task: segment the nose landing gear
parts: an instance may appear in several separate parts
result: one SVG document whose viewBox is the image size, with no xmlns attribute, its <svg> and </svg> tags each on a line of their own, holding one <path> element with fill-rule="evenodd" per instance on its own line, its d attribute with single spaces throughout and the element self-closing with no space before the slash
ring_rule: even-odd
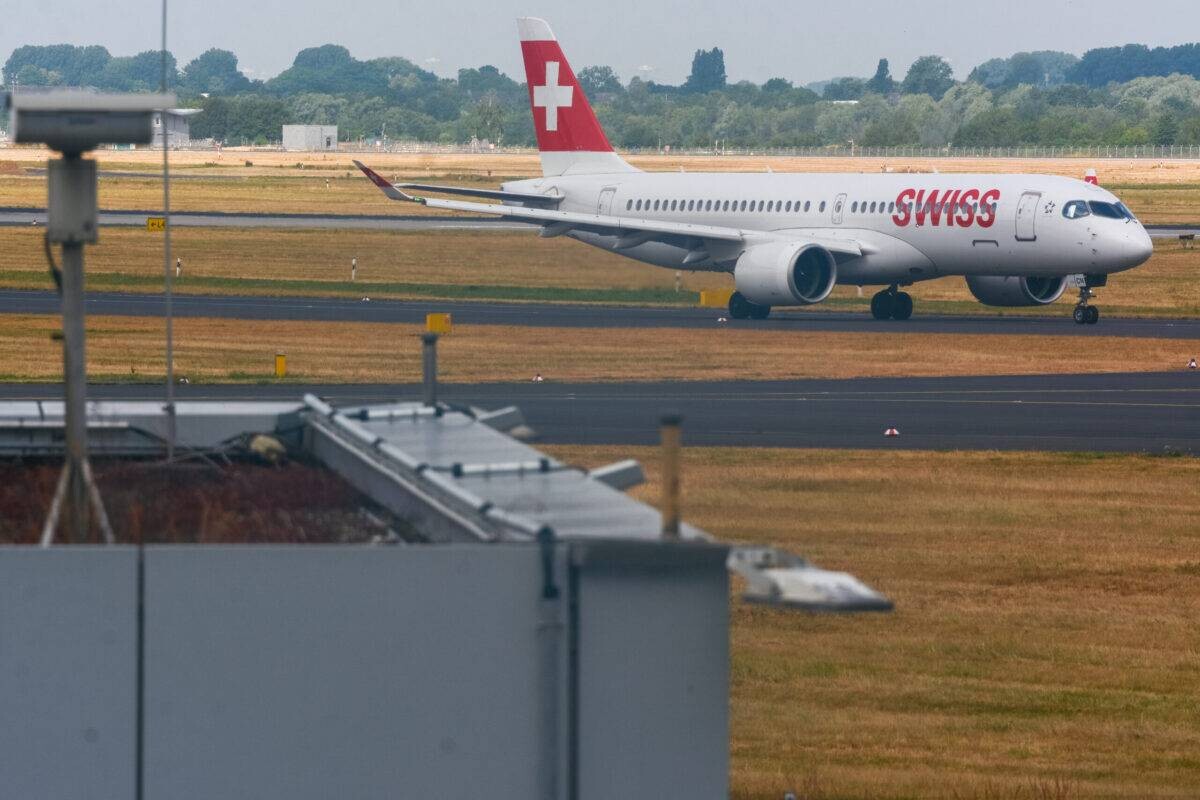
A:
<svg viewBox="0 0 1200 800">
<path fill-rule="evenodd" d="M 878 320 L 894 319 L 899 321 L 908 320 L 912 315 L 914 306 L 911 296 L 907 293 L 898 291 L 898 286 L 894 284 L 887 289 L 881 291 L 874 295 L 871 301 L 871 308 L 872 316 Z"/>
<path fill-rule="evenodd" d="M 1087 303 L 1094 295 L 1091 288 L 1087 286 L 1084 286 L 1079 289 L 1079 300 L 1073 312 L 1073 318 L 1076 324 L 1096 324 L 1101 316 L 1098 308 Z"/>
</svg>

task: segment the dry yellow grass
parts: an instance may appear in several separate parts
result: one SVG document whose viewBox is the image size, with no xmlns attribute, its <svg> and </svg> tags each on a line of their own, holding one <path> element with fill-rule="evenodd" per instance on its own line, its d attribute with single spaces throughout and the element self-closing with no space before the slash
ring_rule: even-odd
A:
<svg viewBox="0 0 1200 800">
<path fill-rule="evenodd" d="M 823 567 L 849 570 L 889 595 L 898 605 L 891 615 L 827 617 L 772 611 L 735 602 L 732 620 L 732 795 L 739 798 L 780 798 L 787 789 L 822 798 L 1132 798 L 1200 796 L 1200 660 L 1195 627 L 1200 601 L 1200 460 L 1036 454 L 687 449 L 684 456 L 685 517 L 727 541 L 772 543 L 809 556 Z M 656 504 L 657 454 L 653 449 L 551 447 L 557 456 L 590 466 L 630 456 L 642 458 L 652 482 L 634 494 Z"/>
<path fill-rule="evenodd" d="M 172 233 L 172 253 L 184 260 L 185 273 L 175 287 L 181 291 L 240 291 L 236 288 L 189 287 L 189 280 L 199 278 L 236 278 L 329 282 L 328 292 L 355 292 L 354 287 L 331 285 L 350 281 L 350 258 L 358 258 L 358 280 L 365 283 L 403 283 L 449 285 L 524 286 L 571 288 L 673 288 L 674 272 L 645 265 L 563 238 L 540 240 L 534 231 L 401 232 L 338 230 L 205 229 L 177 228 Z M 162 236 L 137 229 L 105 228 L 97 245 L 87 250 L 87 268 L 90 275 L 120 275 L 160 281 L 162 273 Z M 23 227 L 0 229 L 0 273 L 23 272 L 27 275 L 0 275 L 0 285 L 43 286 L 47 280 L 41 230 Z M 684 275 L 683 287 L 692 291 L 726 286 L 730 278 L 720 274 L 698 273 Z M 129 288 L 156 292 L 162 287 L 141 285 Z"/>
<path fill-rule="evenodd" d="M 348 283 L 350 258 L 358 257 L 358 281 L 369 284 L 408 284 L 412 287 L 506 287 L 574 289 L 673 290 L 675 272 L 649 266 L 566 239 L 540 240 L 532 232 L 417 232 L 203 229 L 178 228 L 173 235 L 173 253 L 184 259 L 185 273 L 177 288 L 180 292 L 223 293 L 360 295 L 362 290 Z M 1140 268 L 1113 276 L 1108 287 L 1098 290 L 1098 303 L 1106 313 L 1187 316 L 1200 315 L 1200 302 L 1193 285 L 1200 270 L 1200 249 L 1184 250 L 1177 242 L 1159 241 L 1153 259 Z M 161 236 L 134 229 L 103 230 L 100 243 L 87 251 L 88 274 L 112 278 L 103 286 L 136 291 L 161 290 Z M 12 288 L 47 287 L 41 230 L 23 227 L 0 229 L 0 286 Z M 934 310 L 987 313 L 998 312 L 978 305 L 960 278 L 949 278 L 912 286 L 918 315 Z M 683 273 L 682 288 L 689 292 L 733 287 L 730 275 L 709 273 Z M 242 279 L 315 282 L 305 286 L 214 284 L 211 279 Z M 858 303 L 865 311 L 872 289 L 859 301 L 854 287 L 838 287 L 831 298 L 836 304 Z M 373 297 L 414 297 L 415 288 L 371 288 Z M 1060 313 L 1067 314 L 1074 299 L 1069 291 L 1062 299 Z M 829 306 L 817 306 L 799 313 L 819 313 Z"/>
<path fill-rule="evenodd" d="M 460 325 L 442 341 L 439 362 L 443 379 L 454 382 L 524 380 L 538 371 L 552 381 L 777 379 L 810 377 L 919 376 L 1072 372 L 1149 371 L 1178 368 L 1194 353 L 1194 341 L 1094 337 L 821 333 L 714 329 L 708 330 L 559 329 Z M 276 351 L 289 354 L 289 379 L 300 382 L 419 382 L 419 326 L 390 324 L 256 321 L 179 318 L 175 330 L 177 372 L 195 381 L 253 381 L 270 379 Z M 148 380 L 164 373 L 162 320 L 134 317 L 90 317 L 87 324 L 89 373 L 94 380 Z M 0 378 L 7 380 L 57 380 L 61 373 L 59 343 L 50 339 L 59 319 L 48 315 L 0 316 Z"/>
<path fill-rule="evenodd" d="M 626 155 L 631 164 L 648 171 L 764 171 L 768 166 L 778 172 L 879 172 L 889 169 L 896 172 L 972 172 L 1035 173 L 1082 177 L 1087 168 L 1096 168 L 1103 183 L 1200 183 L 1200 159 L 952 158 L 802 157 L 746 155 Z M 533 151 L 515 154 L 297 153 L 226 147 L 221 154 L 211 151 L 180 151 L 170 154 L 173 167 L 193 174 L 221 174 L 231 171 L 252 175 L 278 174 L 282 171 L 336 170 L 356 159 L 408 178 L 444 174 L 474 175 L 483 178 L 491 176 L 531 176 L 540 174 L 540 161 Z M 146 151 L 100 151 L 95 155 L 105 169 L 152 171 L 161 168 L 161 153 Z M 50 155 L 45 149 L 16 147 L 0 150 L 0 161 L 36 166 Z"/>
<path fill-rule="evenodd" d="M 537 155 L 325 154 L 226 150 L 222 152 L 183 152 L 171 154 L 181 180 L 173 184 L 173 205 L 180 210 L 207 210 L 327 213 L 430 213 L 418 205 L 393 203 L 366 182 L 350 162 L 358 157 L 394 180 L 462 183 L 494 186 L 503 180 L 541 175 Z M 649 171 L 692 171 L 861 172 L 1029 172 L 1080 177 L 1089 166 L 1098 168 L 1103 183 L 1119 187 L 1121 196 L 1148 222 L 1200 222 L 1200 160 L 958 159 L 803 158 L 748 156 L 648 156 L 631 156 L 632 164 Z M 48 154 L 38 149 L 16 148 L 0 150 L 0 206 L 45 206 L 45 177 L 26 175 L 25 168 L 41 166 Z M 100 202 L 106 208 L 156 208 L 161 202 L 161 188 L 153 177 L 106 177 L 101 181 Z M 97 156 L 104 170 L 157 174 L 162 165 L 157 154 L 144 151 L 101 151 Z"/>
</svg>

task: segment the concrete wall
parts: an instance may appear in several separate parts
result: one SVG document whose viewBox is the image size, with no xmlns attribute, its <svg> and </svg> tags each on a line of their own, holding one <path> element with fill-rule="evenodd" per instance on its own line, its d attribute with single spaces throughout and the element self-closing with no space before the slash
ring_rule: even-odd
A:
<svg viewBox="0 0 1200 800">
<path fill-rule="evenodd" d="M 552 557 L 555 598 L 545 600 L 542 555 L 536 545 L 189 547 L 146 547 L 140 583 L 136 548 L 3 548 L 0 556 L 0 797 L 134 797 L 140 746 L 144 798 L 515 797 L 724 797 L 727 779 L 728 591 L 722 547 L 560 543 Z M 137 689 L 139 654 L 143 677 L 140 703 Z"/>
<path fill-rule="evenodd" d="M 602 557 L 585 560 L 581 575 L 578 629 L 581 657 L 579 680 L 579 784 L 588 790 L 580 796 L 603 798 L 661 797 L 714 798 L 727 797 L 728 753 L 728 586 L 724 564 L 707 561 L 648 565 Z"/>
<path fill-rule="evenodd" d="M 190 114 L 176 114 L 168 112 L 166 115 L 168 147 L 181 147 L 189 145 L 191 141 L 190 132 Z M 153 120 L 153 135 L 151 146 L 162 147 L 162 114 L 155 114 Z"/>
<path fill-rule="evenodd" d="M 337 126 L 329 125 L 283 125 L 282 130 L 282 144 L 284 149 L 288 151 L 336 151 L 338 143 L 338 131 Z"/>
<path fill-rule="evenodd" d="M 34 548 L 0 547 L 0 797 L 28 800 L 59 798 L 133 798 L 136 776 L 137 557 L 135 549 L 74 547 L 47 551 Z"/>
<path fill-rule="evenodd" d="M 472 797 L 498 790 L 507 797 L 536 797 L 538 669 L 534 619 L 540 581 L 537 554 L 530 548 L 497 548 L 485 554 L 477 548 L 311 548 L 182 548 L 149 550 L 146 559 L 146 797 L 151 798 L 362 798 L 415 797 Z"/>
</svg>

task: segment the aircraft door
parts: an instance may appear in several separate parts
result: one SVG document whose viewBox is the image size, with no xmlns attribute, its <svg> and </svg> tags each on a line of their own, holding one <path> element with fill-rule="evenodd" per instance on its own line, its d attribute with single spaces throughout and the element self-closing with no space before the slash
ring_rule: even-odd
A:
<svg viewBox="0 0 1200 800">
<path fill-rule="evenodd" d="M 832 223 L 836 225 L 841 225 L 843 221 L 845 202 L 848 195 L 844 194 L 838 194 L 833 204 L 832 211 Z"/>
<path fill-rule="evenodd" d="M 1034 192 L 1026 192 L 1021 196 L 1016 213 L 1016 240 L 1021 241 L 1036 241 L 1036 212 L 1042 193 Z"/>
<path fill-rule="evenodd" d="M 600 215 L 610 215 L 612 204 L 616 189 L 616 187 L 605 187 L 600 194 L 597 213 Z"/>
</svg>

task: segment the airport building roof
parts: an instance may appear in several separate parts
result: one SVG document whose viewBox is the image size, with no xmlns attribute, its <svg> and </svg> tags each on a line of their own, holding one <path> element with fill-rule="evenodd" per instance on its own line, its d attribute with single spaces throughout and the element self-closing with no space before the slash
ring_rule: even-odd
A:
<svg viewBox="0 0 1200 800">
<path fill-rule="evenodd" d="M 415 401 L 337 408 L 310 394 L 300 402 L 179 402 L 176 406 L 177 453 L 202 457 L 214 454 L 253 453 L 286 449 L 315 458 L 418 533 L 422 542 L 562 542 L 666 545 L 660 512 L 621 491 L 642 481 L 641 466 L 630 460 L 592 471 L 562 463 L 519 440 L 514 434 L 530 434 L 518 409 L 512 407 L 491 411 Z M 847 573 L 823 571 L 799 557 L 767 547 L 726 547 L 695 527 L 681 523 L 678 546 L 729 549 L 729 567 L 746 578 L 748 600 L 815 610 L 847 611 L 891 609 L 891 602 Z M 168 418 L 160 401 L 89 403 L 90 452 L 105 456 L 155 457 L 164 453 Z M 0 457 L 54 456 L 63 453 L 63 404 L 59 401 L 0 401 Z"/>
</svg>

